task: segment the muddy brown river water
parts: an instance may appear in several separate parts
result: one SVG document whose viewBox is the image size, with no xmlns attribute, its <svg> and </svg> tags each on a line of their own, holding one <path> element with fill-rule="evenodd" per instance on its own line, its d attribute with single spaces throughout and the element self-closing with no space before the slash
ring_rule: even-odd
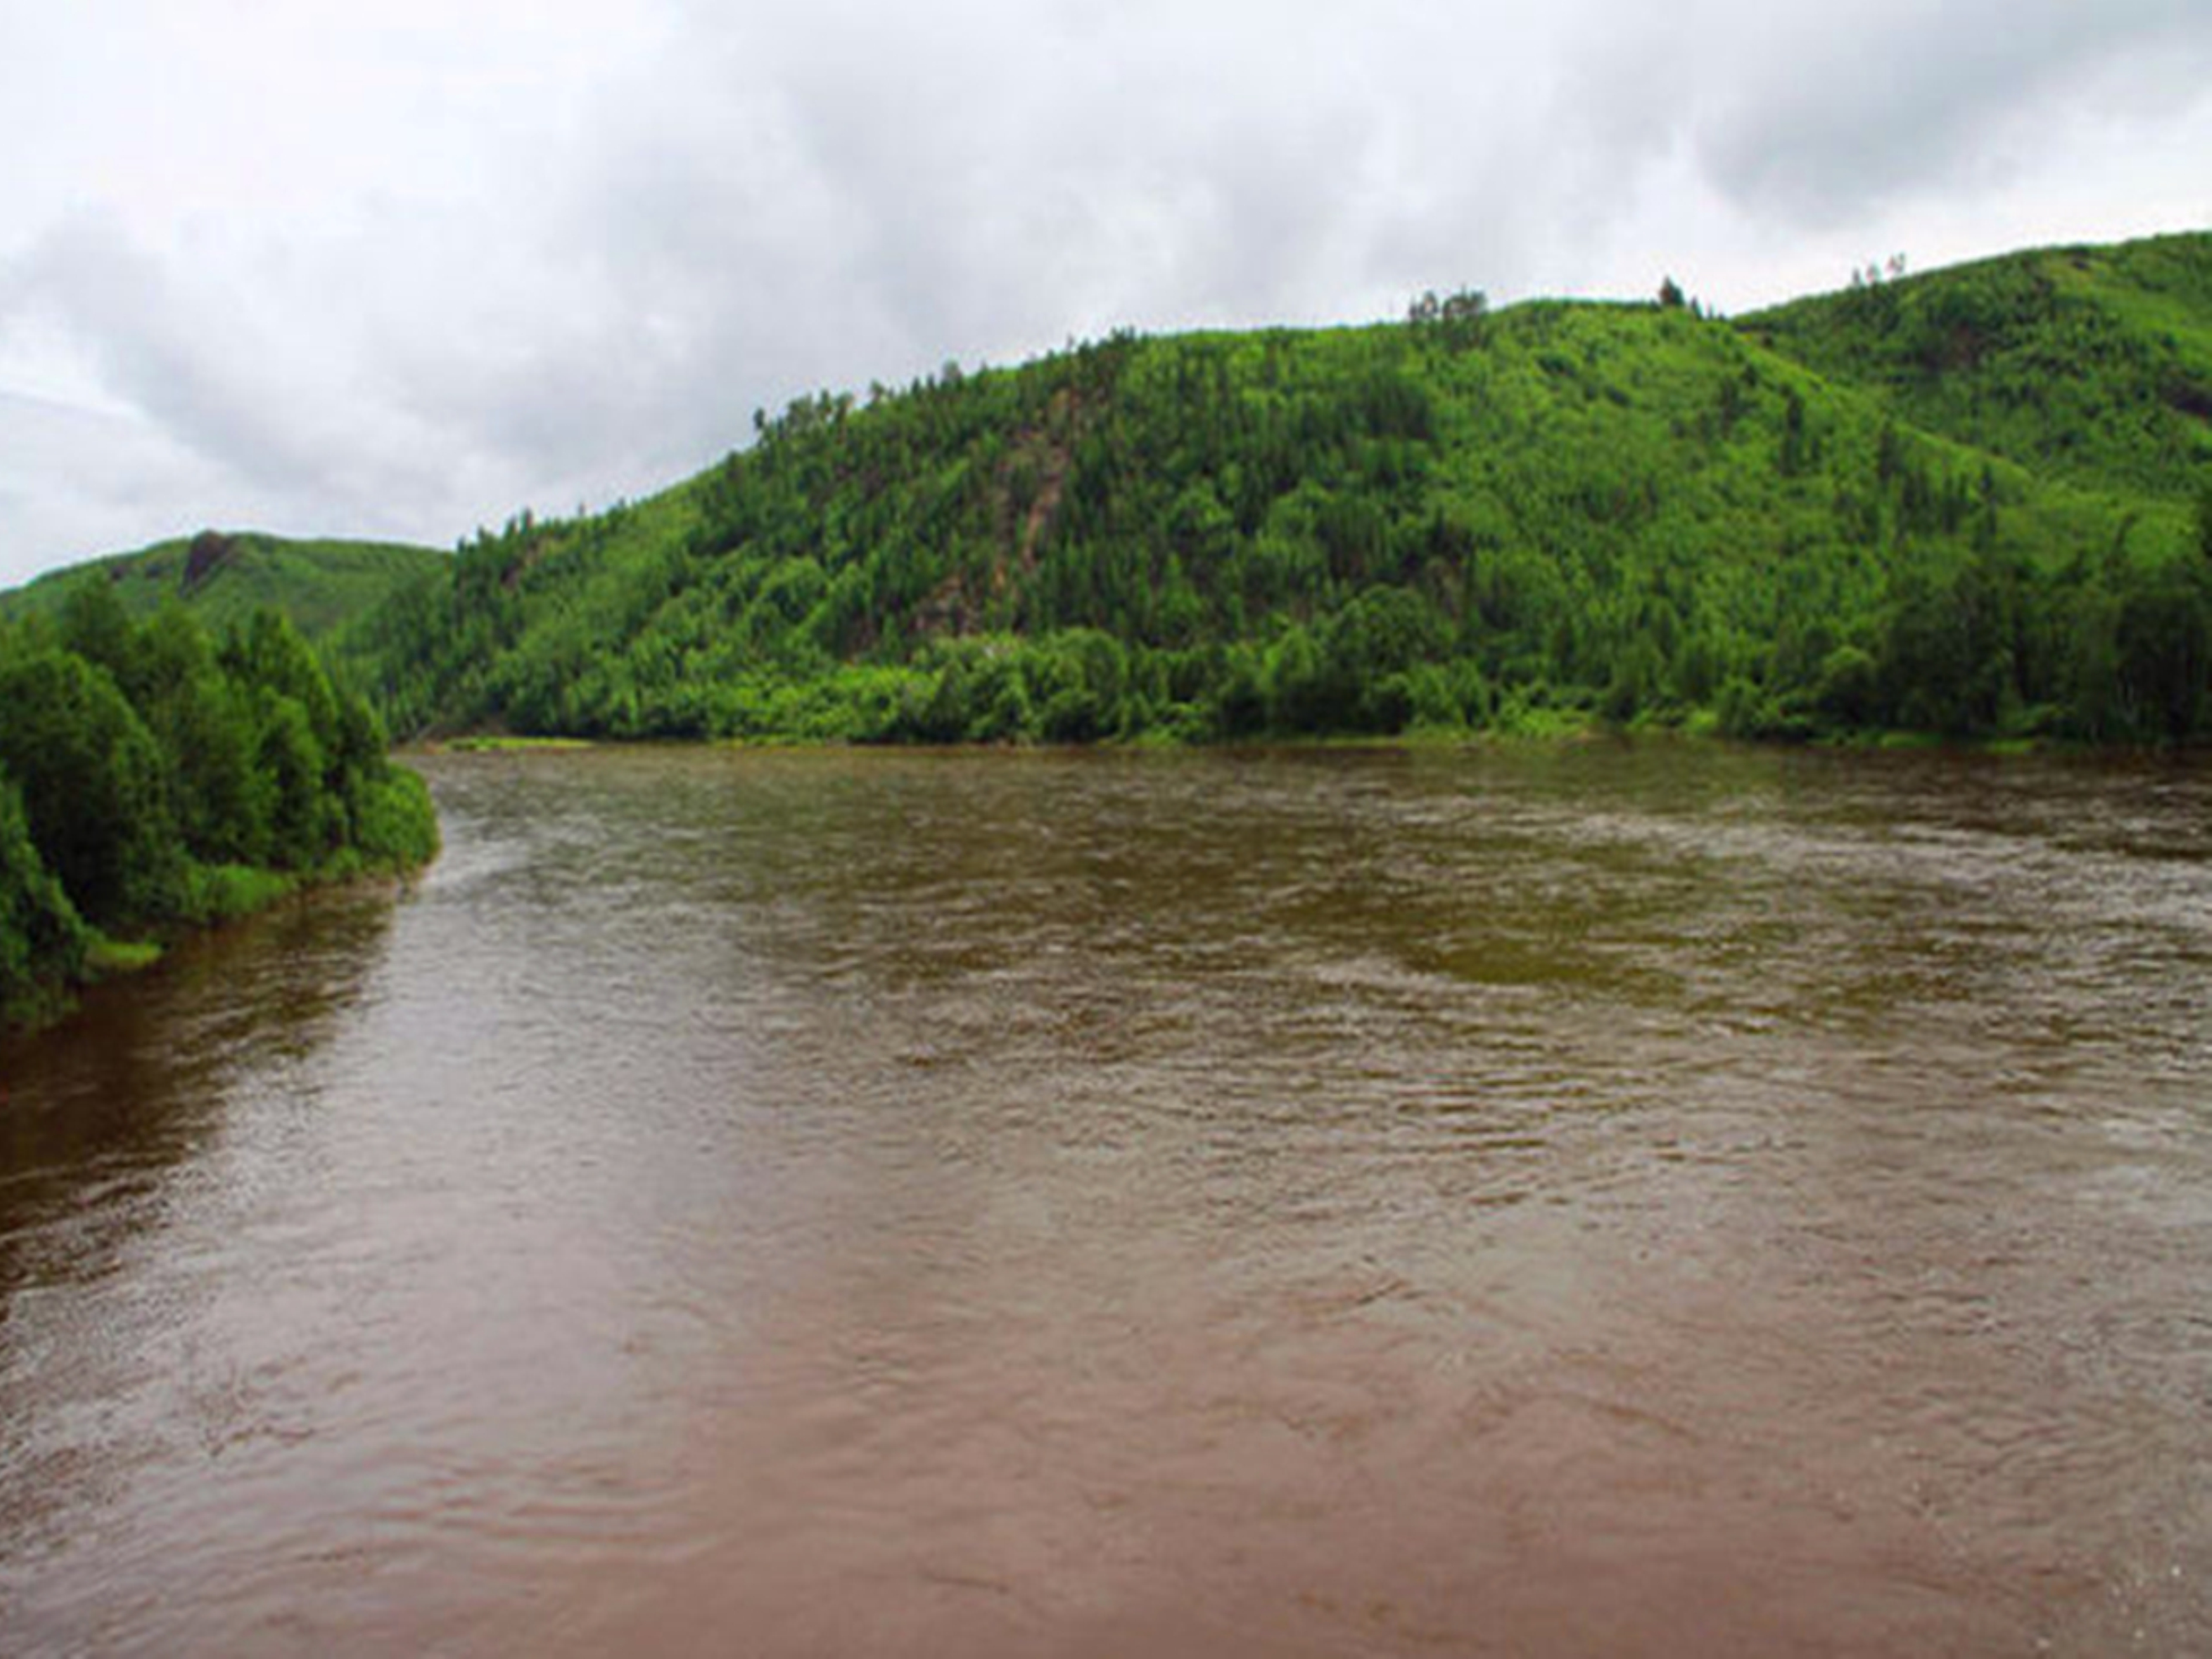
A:
<svg viewBox="0 0 2212 1659">
<path fill-rule="evenodd" d="M 428 758 L 448 851 L 415 889 L 314 902 L 203 942 L 40 1039 L 0 1043 L 0 1650 L 10 1654 L 1785 1655 L 2212 1653 L 2212 775 L 2200 768 L 1598 746 L 1523 753 L 742 754 L 677 750 Z"/>
</svg>

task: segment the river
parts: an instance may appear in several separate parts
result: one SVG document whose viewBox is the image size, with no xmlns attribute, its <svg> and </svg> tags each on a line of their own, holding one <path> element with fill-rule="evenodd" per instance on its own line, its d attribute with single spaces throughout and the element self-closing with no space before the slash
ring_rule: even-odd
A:
<svg viewBox="0 0 2212 1659">
<path fill-rule="evenodd" d="M 427 757 L 447 852 L 412 888 L 326 896 L 198 942 L 42 1037 L 0 1044 L 0 1650 L 11 1654 L 1957 1654 L 2212 1652 L 2212 776 L 2200 767 L 1598 745 L 1516 751 L 944 754 L 659 750 Z"/>
</svg>

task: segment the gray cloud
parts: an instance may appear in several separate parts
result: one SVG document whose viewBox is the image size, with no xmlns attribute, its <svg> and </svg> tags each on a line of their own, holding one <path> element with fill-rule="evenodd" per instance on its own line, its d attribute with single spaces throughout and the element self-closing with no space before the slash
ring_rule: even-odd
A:
<svg viewBox="0 0 2212 1659">
<path fill-rule="evenodd" d="M 1774 12 L 1753 26 L 1747 73 L 1701 91 L 1692 128 L 1698 154 L 1719 187 L 1750 211 L 1778 213 L 1807 222 L 1853 214 L 1894 194 L 1974 185 L 2008 166 L 2042 130 L 2055 137 L 2071 106 L 2118 92 L 2148 116 L 2165 112 L 2184 87 L 2202 88 L 2203 67 L 2212 64 L 2212 12 L 2195 0 L 1967 0 L 1938 8 L 1890 0 L 1886 3 L 1822 9 L 1778 27 Z"/>
<path fill-rule="evenodd" d="M 107 389 L 142 409 L 155 422 L 202 452 L 258 479 L 283 478 L 312 469 L 316 459 L 279 414 L 263 380 L 271 363 L 270 343 L 258 338 L 252 313 L 191 291 L 190 275 L 152 259 L 105 216 L 85 216 L 54 225 L 15 265 L 5 285 L 14 311 L 37 315 L 85 343 Z"/>
<path fill-rule="evenodd" d="M 139 33 L 39 8 L 0 73 L 0 140 L 20 161 L 0 187 L 0 576 L 215 521 L 449 539 L 526 503 L 556 511 L 667 483 L 748 435 L 750 410 L 817 387 L 901 382 L 948 359 L 1006 361 L 1124 323 L 1155 329 L 1388 315 L 1422 287 L 1639 293 L 1670 268 L 1729 302 L 1820 280 L 1893 246 L 1983 252 L 2050 234 L 2123 234 L 2212 210 L 2196 179 L 2211 121 L 2212 17 L 2197 0 L 1838 3 L 1815 13 L 1720 0 L 1660 9 L 1582 0 L 1538 8 L 1136 3 L 1115 8 L 968 0 L 938 8 L 645 5 L 611 33 L 594 8 L 493 0 L 458 19 L 428 0 L 390 0 L 374 19 L 308 13 L 249 38 L 220 29 L 220 5 L 147 5 Z"/>
</svg>

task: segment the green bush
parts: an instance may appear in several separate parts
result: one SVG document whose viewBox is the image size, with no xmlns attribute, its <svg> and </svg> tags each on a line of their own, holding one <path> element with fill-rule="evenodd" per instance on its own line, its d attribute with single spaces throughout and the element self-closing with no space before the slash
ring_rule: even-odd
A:
<svg viewBox="0 0 2212 1659">
<path fill-rule="evenodd" d="M 13 782 L 0 774 L 0 1025 L 27 1021 L 50 1007 L 57 988 L 81 975 L 88 942 L 87 930 L 60 884 L 46 868 L 33 842 L 21 795 Z"/>
<path fill-rule="evenodd" d="M 288 623 L 263 614 L 215 649 L 180 611 L 138 625 L 109 599 L 90 589 L 54 623 L 0 630 L 0 1017 L 15 1022 L 47 1012 L 67 983 L 155 960 L 160 944 L 123 938 L 235 916 L 264 906 L 307 879 L 337 879 L 370 866 L 413 866 L 435 855 L 435 817 L 421 779 L 390 766 L 375 719 L 357 700 L 340 696 Z"/>
</svg>

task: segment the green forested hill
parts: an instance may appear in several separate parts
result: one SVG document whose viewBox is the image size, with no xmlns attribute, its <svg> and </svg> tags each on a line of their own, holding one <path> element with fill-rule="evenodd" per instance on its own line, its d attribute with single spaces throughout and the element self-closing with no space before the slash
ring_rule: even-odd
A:
<svg viewBox="0 0 2212 1659">
<path fill-rule="evenodd" d="M 1527 304 L 1491 315 L 1472 294 L 1416 306 L 1407 323 L 1315 331 L 1109 338 L 1013 369 L 942 375 L 899 392 L 802 399 L 720 466 L 651 501 L 566 523 L 513 520 L 343 631 L 335 649 L 401 732 L 501 725 L 528 732 L 931 740 L 1079 739 L 1677 721 L 1774 737 L 1885 729 L 2163 741 L 2201 730 L 2212 642 L 2212 508 L 2207 508 L 2206 237 L 2028 256 L 1833 295 L 1731 325 L 1676 304 Z"/>
<path fill-rule="evenodd" d="M 2109 247 L 2076 247 L 2021 252 L 1904 282 L 1877 283 L 1780 307 L 1746 319 L 1746 331 L 1831 378 L 1879 390 L 1903 418 L 2047 474 L 2091 488 L 2164 499 L 2188 495 L 2212 474 L 2212 235 L 2167 236 Z"/>
<path fill-rule="evenodd" d="M 56 571 L 0 597 L 0 618 L 58 614 L 72 588 L 87 580 L 106 580 L 131 616 L 149 618 L 172 598 L 179 601 L 209 629 L 219 632 L 264 608 L 277 611 L 312 640 L 366 611 L 400 586 L 433 574 L 447 556 L 429 549 L 404 544 L 333 540 L 296 541 L 252 532 L 204 532 Z"/>
</svg>

